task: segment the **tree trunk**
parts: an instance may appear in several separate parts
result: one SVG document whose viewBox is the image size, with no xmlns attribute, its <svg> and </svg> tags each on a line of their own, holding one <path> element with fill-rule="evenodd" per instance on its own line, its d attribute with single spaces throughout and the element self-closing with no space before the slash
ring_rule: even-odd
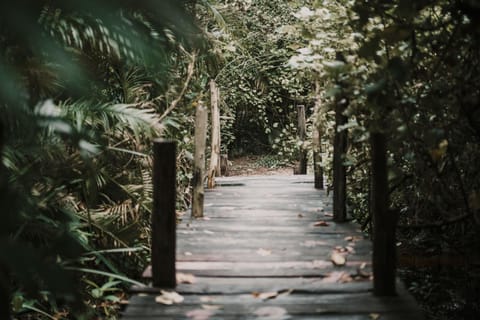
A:
<svg viewBox="0 0 480 320">
<path fill-rule="evenodd" d="M 346 203 L 346 169 L 344 165 L 344 158 L 347 151 L 347 144 L 348 134 L 346 130 L 338 132 L 339 127 L 347 123 L 347 117 L 343 113 L 347 105 L 343 98 L 342 100 L 336 102 L 335 109 L 335 128 L 334 143 L 333 166 L 333 201 L 334 221 L 339 222 L 343 222 L 347 220 Z"/>
<path fill-rule="evenodd" d="M 211 154 L 209 171 L 208 176 L 208 188 L 215 188 L 215 177 L 221 175 L 220 160 L 220 149 L 221 145 L 220 126 L 219 94 L 219 91 L 214 80 L 210 80 L 211 102 Z"/>
<path fill-rule="evenodd" d="M 172 141 L 158 140 L 154 140 L 153 197 L 152 228 L 152 273 L 153 283 L 154 287 L 173 288 L 176 286 L 175 253 L 176 249 L 176 214 L 175 210 L 176 204 L 176 143 Z"/>
<path fill-rule="evenodd" d="M 302 146 L 300 147 L 299 156 L 299 161 L 297 170 L 294 171 L 295 174 L 306 174 L 307 172 L 307 153 L 305 149 L 303 147 L 303 142 L 305 141 L 306 135 L 306 123 L 305 106 L 300 104 L 297 108 L 298 114 L 298 137 L 300 142 L 302 142 Z"/>
<path fill-rule="evenodd" d="M 193 187 L 192 202 L 192 216 L 198 218 L 203 217 L 204 195 L 204 182 L 205 160 L 206 134 L 207 126 L 207 110 L 201 101 L 199 103 L 196 110 L 195 127 L 195 146 L 193 179 L 192 183 Z"/>
<path fill-rule="evenodd" d="M 396 218 L 396 213 L 388 210 L 388 192 L 387 167 L 386 142 L 384 134 L 380 133 L 371 133 L 371 140 L 372 177 L 371 214 L 373 221 L 373 263 L 374 285 L 374 294 L 378 296 L 388 296 L 396 294 L 395 284 L 396 252 L 395 240 Z"/>
</svg>

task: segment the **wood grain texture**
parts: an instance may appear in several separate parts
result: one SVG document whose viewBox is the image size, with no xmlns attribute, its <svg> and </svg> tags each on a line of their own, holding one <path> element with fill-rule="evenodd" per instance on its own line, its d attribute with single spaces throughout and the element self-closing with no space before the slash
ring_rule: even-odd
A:
<svg viewBox="0 0 480 320">
<path fill-rule="evenodd" d="M 192 209 L 191 213 L 193 217 L 203 217 L 204 207 L 204 183 L 205 161 L 206 136 L 208 115 L 207 110 L 202 101 L 200 101 L 196 107 L 195 126 L 195 135 L 194 139 L 195 143 L 194 162 L 192 185 Z"/>
<path fill-rule="evenodd" d="M 380 315 L 379 319 L 422 319 L 422 315 L 415 302 L 399 282 L 398 295 L 393 297 L 377 297 L 372 294 L 373 288 L 371 258 L 372 245 L 354 223 L 335 223 L 332 218 L 331 200 L 323 191 L 314 189 L 313 176 L 294 175 L 279 177 L 237 177 L 219 178 L 217 188 L 205 194 L 205 217 L 198 220 L 185 216 L 178 226 L 177 235 L 177 273 L 195 275 L 193 283 L 178 283 L 176 291 L 184 297 L 183 303 L 167 306 L 155 302 L 155 297 L 160 294 L 160 289 L 151 287 L 133 287 L 129 306 L 123 314 L 123 319 L 195 319 L 195 315 L 206 316 L 202 319 L 372 319 Z M 331 260 L 332 251 L 346 256 L 345 266 L 335 266 Z M 274 294 L 270 299 L 260 299 L 262 293 Z M 325 226 L 314 226 L 319 221 L 327 222 Z M 146 270 L 144 275 L 149 282 L 150 271 Z"/>
</svg>

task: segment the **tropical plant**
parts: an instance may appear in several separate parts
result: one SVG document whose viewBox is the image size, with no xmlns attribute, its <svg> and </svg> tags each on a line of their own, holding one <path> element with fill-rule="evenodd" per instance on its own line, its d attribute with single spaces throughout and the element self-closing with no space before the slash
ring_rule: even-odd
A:
<svg viewBox="0 0 480 320">
<path fill-rule="evenodd" d="M 165 107 L 158 98 L 166 91 L 172 53 L 195 47 L 199 34 L 184 1 L 141 1 L 132 6 L 129 2 L 22 1 L 5 1 L 0 4 L 0 107 L 2 114 L 0 125 L 0 147 L 2 158 L 0 173 L 0 200 L 3 216 L 0 232 L 0 318 L 9 318 L 11 300 L 14 312 L 36 311 L 46 315 L 50 313 L 67 314 L 71 318 L 78 315 L 84 300 L 103 298 L 113 300 L 112 296 L 103 294 L 120 284 L 114 281 L 130 281 L 125 274 L 138 272 L 138 265 L 145 265 L 151 197 L 151 186 L 148 141 L 169 127 L 170 121 L 159 122 Z M 125 266 L 123 257 L 128 256 L 131 262 Z M 84 285 L 77 281 L 80 276 Z"/>
</svg>

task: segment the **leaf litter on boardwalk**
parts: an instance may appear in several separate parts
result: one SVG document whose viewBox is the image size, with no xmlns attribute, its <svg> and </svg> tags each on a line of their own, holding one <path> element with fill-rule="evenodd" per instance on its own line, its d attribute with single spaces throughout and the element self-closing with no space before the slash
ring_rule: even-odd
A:
<svg viewBox="0 0 480 320">
<path fill-rule="evenodd" d="M 325 277 L 323 278 L 321 282 L 326 283 L 345 283 L 353 281 L 352 277 L 346 272 L 340 271 L 335 271 L 330 273 Z"/>
<path fill-rule="evenodd" d="M 196 283 L 196 279 L 194 275 L 193 274 L 181 273 L 176 273 L 176 278 L 177 284 L 192 284 Z"/>
<path fill-rule="evenodd" d="M 293 292 L 293 289 L 283 289 L 283 290 L 268 292 L 252 292 L 252 295 L 256 298 L 264 300 L 267 300 L 274 299 L 280 296 L 288 295 Z"/>
<path fill-rule="evenodd" d="M 331 255 L 331 259 L 332 263 L 336 266 L 344 266 L 346 263 L 346 257 L 340 253 L 336 251 L 333 251 Z"/>
<path fill-rule="evenodd" d="M 329 226 L 329 223 L 323 220 L 322 220 L 315 222 L 313 226 L 317 227 L 322 226 Z"/>
<path fill-rule="evenodd" d="M 156 296 L 155 301 L 160 304 L 169 305 L 182 303 L 184 301 L 184 297 L 177 293 L 178 292 L 161 290 L 161 292 L 160 290 L 161 295 Z"/>
</svg>

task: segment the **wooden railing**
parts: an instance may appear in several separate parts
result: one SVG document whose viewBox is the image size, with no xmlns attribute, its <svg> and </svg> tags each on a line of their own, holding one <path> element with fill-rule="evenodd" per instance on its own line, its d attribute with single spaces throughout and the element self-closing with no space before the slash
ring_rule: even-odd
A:
<svg viewBox="0 0 480 320">
<path fill-rule="evenodd" d="M 176 161 L 176 142 L 161 140 L 155 140 L 154 145 L 154 170 L 153 174 L 154 188 L 154 203 L 152 215 L 152 268 L 153 286 L 174 288 L 176 284 L 175 265 L 176 231 L 175 197 Z M 388 208 L 388 191 L 386 149 L 386 139 L 382 133 L 374 132 L 371 136 L 371 193 L 370 214 L 373 224 L 373 252 L 374 294 L 380 296 L 395 295 L 396 291 L 396 255 L 395 234 L 397 215 Z M 334 149 L 333 187 L 334 191 L 333 200 L 334 218 L 336 222 L 347 222 L 346 203 L 346 171 L 343 161 L 347 146 L 347 130 L 340 131 L 335 130 Z M 192 217 L 203 217 L 203 192 L 205 157 L 206 111 L 203 105 L 199 105 L 197 111 L 195 171 Z M 347 105 L 341 99 L 337 104 L 335 129 L 347 122 L 347 118 L 342 114 Z M 302 105 L 299 109 L 299 119 L 300 139 L 306 139 L 303 133 L 305 114 L 305 110 Z M 306 168 L 306 156 L 301 154 L 301 166 Z M 320 144 L 321 137 L 317 137 L 317 144 Z M 209 176 L 214 177 L 215 168 Z M 321 181 L 318 175 L 315 180 Z M 321 171 L 314 170 L 316 174 Z"/>
</svg>

